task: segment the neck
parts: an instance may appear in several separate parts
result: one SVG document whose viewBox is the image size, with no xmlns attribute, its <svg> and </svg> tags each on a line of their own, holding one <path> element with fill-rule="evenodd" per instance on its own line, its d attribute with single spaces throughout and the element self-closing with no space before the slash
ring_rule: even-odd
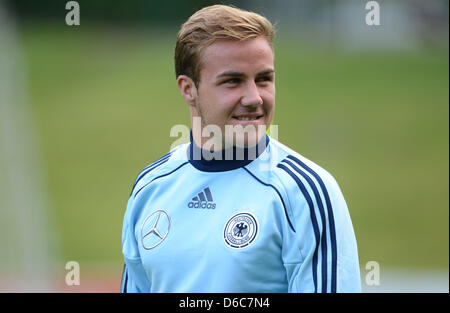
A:
<svg viewBox="0 0 450 313">
<path fill-rule="evenodd" d="M 257 158 L 265 149 L 269 141 L 269 136 L 264 135 L 255 146 L 249 147 L 237 147 L 235 146 L 228 148 L 217 150 L 206 150 L 198 146 L 197 141 L 193 137 L 191 131 L 191 142 L 188 151 L 188 158 L 191 164 L 199 170 L 210 172 L 216 172 L 232 170 L 245 166 Z"/>
</svg>

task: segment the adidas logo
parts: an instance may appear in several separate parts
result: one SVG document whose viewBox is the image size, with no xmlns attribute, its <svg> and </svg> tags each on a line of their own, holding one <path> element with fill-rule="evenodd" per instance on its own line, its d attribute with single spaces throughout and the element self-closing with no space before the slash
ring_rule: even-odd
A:
<svg viewBox="0 0 450 313">
<path fill-rule="evenodd" d="M 208 186 L 201 192 L 196 196 L 188 203 L 188 207 L 191 208 L 211 209 L 215 209 L 216 205 L 213 201 L 212 195 L 210 190 Z"/>
</svg>

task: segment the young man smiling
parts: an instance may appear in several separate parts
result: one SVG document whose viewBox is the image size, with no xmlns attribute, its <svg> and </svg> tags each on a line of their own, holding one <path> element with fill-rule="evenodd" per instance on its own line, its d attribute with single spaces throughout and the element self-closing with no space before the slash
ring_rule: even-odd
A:
<svg viewBox="0 0 450 313">
<path fill-rule="evenodd" d="M 192 124 L 191 142 L 178 147 L 144 169 L 138 176 L 132 190 L 124 219 L 122 242 L 125 263 L 122 284 L 122 292 L 360 292 L 360 280 L 356 240 L 345 200 L 336 181 L 328 172 L 265 134 L 265 130 L 271 123 L 275 105 L 275 73 L 272 41 L 274 32 L 270 22 L 258 14 L 223 5 L 214 5 L 203 9 L 192 15 L 179 31 L 175 51 L 175 62 L 177 81 L 182 97 L 190 107 Z M 212 151 L 214 158 L 205 158 Z M 232 129 L 232 136 L 225 136 Z"/>
<path fill-rule="evenodd" d="M 201 53 L 201 60 L 199 60 L 199 79 L 195 81 L 185 74 L 179 74 L 177 80 L 179 88 L 184 99 L 190 106 L 192 118 L 201 117 L 201 129 L 193 129 L 194 141 L 204 148 L 205 138 L 201 136 L 202 130 L 211 125 L 217 125 L 220 129 L 222 134 L 226 133 L 225 126 L 229 125 L 238 130 L 240 126 L 248 132 L 235 132 L 237 136 L 246 134 L 245 138 L 241 138 L 243 144 L 247 146 L 253 144 L 249 141 L 262 138 L 273 117 L 275 98 L 274 52 L 269 42 L 270 38 L 260 36 L 244 40 L 219 39 L 206 47 Z M 219 145 L 232 145 L 234 142 L 225 142 L 225 135 Z M 234 137 L 235 142 L 242 142 L 239 140 Z M 184 72 L 180 68 L 180 73 Z"/>
</svg>

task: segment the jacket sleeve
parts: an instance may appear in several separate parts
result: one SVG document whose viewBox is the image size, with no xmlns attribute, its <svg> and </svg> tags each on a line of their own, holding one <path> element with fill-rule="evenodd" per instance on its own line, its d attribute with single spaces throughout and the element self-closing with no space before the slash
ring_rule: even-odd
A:
<svg viewBox="0 0 450 313">
<path fill-rule="evenodd" d="M 151 285 L 145 270 L 141 261 L 138 245 L 135 235 L 135 228 L 133 214 L 133 201 L 131 197 L 128 203 L 123 223 L 122 240 L 122 250 L 124 257 L 124 268 L 122 276 L 121 291 L 123 293 L 129 293 L 150 292 Z"/>
<path fill-rule="evenodd" d="M 290 210 L 293 221 L 294 230 L 289 230 L 283 241 L 282 255 L 287 274 L 287 278 L 289 283 L 288 292 L 360 292 L 361 288 L 358 256 L 356 240 L 348 209 L 342 193 L 337 183 L 329 173 L 323 170 L 320 173 L 320 177 L 316 172 L 303 169 L 292 161 L 289 168 L 285 166 L 285 170 L 295 182 L 294 187 L 289 188 L 288 193 Z"/>
<path fill-rule="evenodd" d="M 125 259 L 125 263 L 123 272 L 122 277 L 121 289 L 121 293 L 135 293 L 150 292 L 150 283 L 146 276 L 145 272 L 141 263 L 140 260 L 130 260 Z"/>
</svg>

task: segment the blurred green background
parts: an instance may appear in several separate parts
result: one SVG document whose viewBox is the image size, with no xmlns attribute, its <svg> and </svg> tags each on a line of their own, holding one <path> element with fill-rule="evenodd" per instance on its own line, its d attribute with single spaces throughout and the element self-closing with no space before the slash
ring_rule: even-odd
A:
<svg viewBox="0 0 450 313">
<path fill-rule="evenodd" d="M 377 31 L 364 24 L 364 2 L 357 2 L 362 7 L 358 19 L 362 35 L 347 40 L 352 33 L 343 28 L 341 32 L 311 32 L 315 25 L 309 24 L 300 30 L 296 19 L 286 17 L 286 25 L 280 8 L 275 19 L 278 30 L 275 46 L 276 66 L 277 105 L 274 123 L 279 125 L 278 140 L 330 171 L 340 184 L 349 207 L 358 243 L 361 268 L 369 261 L 378 261 L 382 267 L 416 270 L 430 269 L 448 272 L 449 256 L 449 86 L 448 39 L 422 36 L 401 46 L 395 39 L 385 42 L 375 32 L 390 32 L 387 18 Z M 208 1 L 175 1 L 172 8 L 163 2 L 132 1 L 127 5 L 128 11 L 104 4 L 95 10 L 85 1 L 79 1 L 81 9 L 81 26 L 66 26 L 64 1 L 50 1 L 47 10 L 20 1 L 9 6 L 13 16 L 25 79 L 28 104 L 35 128 L 47 193 L 47 213 L 52 236 L 57 237 L 49 252 L 54 262 L 76 261 L 92 269 L 107 267 L 120 280 L 122 262 L 121 249 L 122 220 L 131 187 L 141 169 L 167 152 L 175 139 L 169 136 L 170 128 L 177 124 L 189 125 L 189 111 L 176 86 L 173 57 L 176 34 L 180 23 Z M 270 6 L 253 1 L 235 2 L 240 7 L 252 8 L 269 16 Z M 320 11 L 339 6 L 336 1 L 320 2 L 323 7 L 304 1 L 306 8 Z M 448 30 L 448 11 L 444 17 L 444 35 Z M 386 1 L 379 1 L 382 9 Z M 355 8 L 354 0 L 349 7 Z"/>
</svg>

